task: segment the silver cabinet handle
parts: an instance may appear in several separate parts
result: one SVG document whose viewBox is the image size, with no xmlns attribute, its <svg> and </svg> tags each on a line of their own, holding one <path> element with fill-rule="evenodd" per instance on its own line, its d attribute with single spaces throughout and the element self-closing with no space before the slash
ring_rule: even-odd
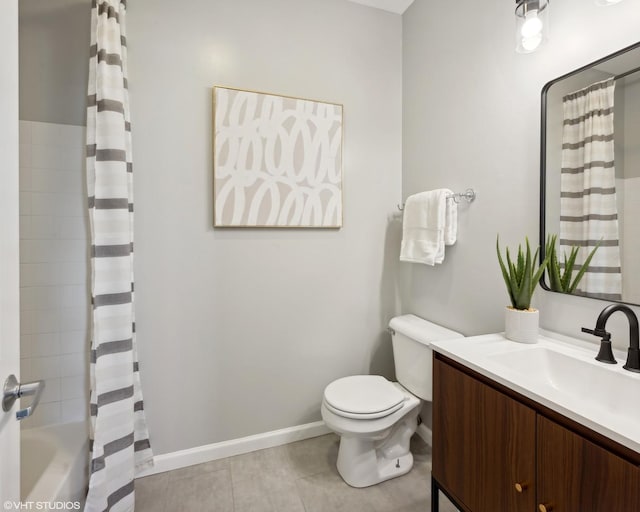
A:
<svg viewBox="0 0 640 512">
<path fill-rule="evenodd" d="M 29 396 L 33 395 L 33 400 L 29 406 L 16 412 L 16 419 L 21 420 L 32 415 L 40 400 L 43 391 L 46 383 L 42 380 L 21 384 L 17 380 L 13 374 L 6 379 L 3 389 L 2 407 L 3 411 L 8 412 L 12 407 L 16 400 L 24 396 Z"/>
</svg>

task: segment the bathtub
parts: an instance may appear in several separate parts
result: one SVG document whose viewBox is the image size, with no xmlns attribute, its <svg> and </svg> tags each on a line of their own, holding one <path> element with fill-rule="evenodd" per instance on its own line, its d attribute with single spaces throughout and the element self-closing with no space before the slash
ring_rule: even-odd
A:
<svg viewBox="0 0 640 512">
<path fill-rule="evenodd" d="M 87 489 L 89 448 L 87 424 L 83 422 L 78 422 L 21 430 L 21 496 L 23 501 L 40 502 L 80 502 L 83 507 Z"/>
</svg>

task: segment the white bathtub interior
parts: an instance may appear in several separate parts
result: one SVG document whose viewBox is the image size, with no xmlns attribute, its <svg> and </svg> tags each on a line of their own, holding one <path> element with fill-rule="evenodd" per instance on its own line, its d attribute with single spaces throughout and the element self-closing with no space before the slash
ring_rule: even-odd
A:
<svg viewBox="0 0 640 512">
<path fill-rule="evenodd" d="M 21 433 L 21 497 L 24 502 L 79 502 L 83 505 L 86 494 L 89 456 L 88 426 L 85 421 L 24 429 Z"/>
</svg>

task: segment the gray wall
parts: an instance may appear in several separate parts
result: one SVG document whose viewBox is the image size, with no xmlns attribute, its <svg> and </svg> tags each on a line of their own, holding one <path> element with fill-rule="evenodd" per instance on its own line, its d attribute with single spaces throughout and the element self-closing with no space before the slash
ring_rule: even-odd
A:
<svg viewBox="0 0 640 512">
<path fill-rule="evenodd" d="M 399 222 L 387 220 L 401 196 L 401 71 L 402 17 L 342 0 L 215 0 L 192 0 L 185 2 L 139 0 L 129 4 L 128 31 L 136 196 L 136 275 L 137 323 L 142 377 L 152 443 L 159 454 L 319 420 L 322 391 L 331 380 L 349 374 L 377 372 L 393 376 L 390 339 L 385 330 L 389 318 L 397 312 L 394 270 L 399 252 Z M 212 229 L 212 86 L 216 84 L 342 103 L 344 107 L 344 227 L 339 230 Z"/>
<path fill-rule="evenodd" d="M 620 88 L 620 94 L 623 98 L 624 113 L 622 119 L 624 139 L 622 143 L 622 151 L 616 154 L 616 168 L 618 164 L 618 154 L 622 154 L 624 165 L 623 179 L 619 180 L 618 195 L 623 197 L 623 207 L 619 227 L 621 234 L 622 264 L 623 280 L 623 297 L 632 302 L 640 304 L 640 260 L 638 256 L 640 249 L 640 233 L 637 220 L 640 216 L 640 202 L 638 198 L 640 191 L 640 80 L 637 75 L 632 75 L 623 80 L 624 87 Z"/>
<path fill-rule="evenodd" d="M 623 149 L 624 167 L 624 173 L 622 177 L 625 179 L 640 177 L 640 80 L 636 74 L 625 79 L 621 90 L 621 94 L 624 99 L 624 113 L 623 118 L 624 128 L 624 145 Z"/>
<path fill-rule="evenodd" d="M 538 239 L 540 93 L 545 82 L 637 41 L 640 10 L 637 2 L 626 2 L 606 8 L 581 0 L 567 0 L 549 4 L 553 31 L 548 45 L 536 53 L 521 56 L 514 51 L 514 11 L 502 1 L 485 2 L 480 10 L 474 0 L 454 2 L 431 2 L 417 0 L 403 16 L 403 196 L 423 190 L 446 186 L 460 191 L 472 185 L 479 193 L 476 202 L 459 212 L 459 242 L 448 249 L 444 265 L 433 268 L 413 264 L 403 268 L 404 280 L 410 284 L 406 310 L 470 334 L 502 331 L 504 324 L 503 309 L 508 300 L 495 256 L 495 240 L 498 232 L 504 244 L 515 245 L 527 235 L 533 242 Z M 595 324 L 595 318 L 606 302 L 551 293 L 538 290 L 537 299 L 543 327 L 574 335 L 580 335 L 580 326 Z M 620 346 L 627 344 L 627 333 L 621 320 L 614 331 L 616 343 Z"/>
<path fill-rule="evenodd" d="M 77 125 L 85 125 L 86 111 L 86 98 L 90 35 L 90 0 L 19 0 L 20 116 L 21 120 Z"/>
</svg>

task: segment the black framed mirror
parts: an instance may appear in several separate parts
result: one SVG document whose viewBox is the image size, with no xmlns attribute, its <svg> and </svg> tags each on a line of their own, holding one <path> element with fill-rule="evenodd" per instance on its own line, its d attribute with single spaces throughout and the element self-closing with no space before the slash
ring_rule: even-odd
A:
<svg viewBox="0 0 640 512">
<path fill-rule="evenodd" d="M 541 284 L 547 290 L 636 305 L 640 304 L 640 180 L 640 42 L 555 79 L 546 84 L 542 90 L 540 204 L 540 256 L 542 262 L 548 252 L 555 253 L 558 265 L 550 266 L 543 276 Z M 552 235 L 556 236 L 555 243 L 545 248 Z"/>
</svg>

